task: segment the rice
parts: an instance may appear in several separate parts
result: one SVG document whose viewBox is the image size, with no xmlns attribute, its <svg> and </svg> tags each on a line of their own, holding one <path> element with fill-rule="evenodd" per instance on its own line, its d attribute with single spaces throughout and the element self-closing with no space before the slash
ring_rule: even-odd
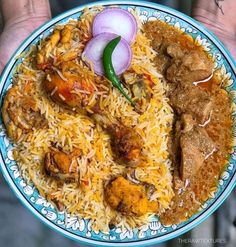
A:
<svg viewBox="0 0 236 247">
<path fill-rule="evenodd" d="M 35 58 L 36 46 L 25 56 L 24 62 L 17 67 L 16 83 L 21 89 L 29 80 L 34 81 L 33 88 L 33 93 L 40 110 L 40 114 L 44 115 L 48 123 L 47 128 L 36 129 L 22 136 L 15 147 L 14 154 L 22 174 L 26 181 L 35 185 L 41 196 L 58 198 L 65 206 L 65 212 L 87 219 L 91 219 L 92 229 L 98 231 L 109 232 L 109 222 L 115 217 L 118 222 L 118 226 L 131 229 L 148 223 L 149 219 L 154 214 L 147 214 L 141 217 L 123 216 L 118 212 L 110 208 L 107 204 L 104 197 L 104 187 L 111 179 L 124 173 L 126 168 L 118 164 L 114 161 L 110 147 L 110 136 L 104 131 L 100 125 L 95 124 L 90 118 L 75 112 L 70 112 L 54 103 L 47 98 L 41 87 L 41 83 L 44 78 L 41 71 L 36 69 L 32 62 Z M 171 130 L 173 118 L 173 113 L 165 93 L 167 88 L 162 76 L 156 70 L 153 63 L 156 53 L 151 47 L 150 41 L 145 37 L 140 28 L 135 42 L 132 46 L 133 56 L 131 68 L 137 75 L 145 74 L 151 77 L 154 84 L 153 91 L 154 96 L 145 112 L 141 114 L 137 113 L 126 99 L 114 88 L 110 90 L 108 95 L 102 94 L 100 102 L 107 110 L 111 119 L 118 118 L 126 126 L 134 128 L 140 135 L 144 142 L 143 153 L 149 157 L 146 166 L 136 168 L 136 175 L 139 180 L 153 184 L 156 188 L 156 192 L 152 195 L 152 199 L 158 202 L 160 212 L 164 212 L 168 207 L 174 194 L 172 188 L 171 162 L 168 158 L 168 137 Z M 63 183 L 46 175 L 43 166 L 44 155 L 49 149 L 52 142 L 66 152 L 70 152 L 75 148 L 80 148 L 84 154 L 78 159 L 80 184 L 74 182 L 70 183 Z M 81 55 L 84 47 L 81 43 L 81 38 L 88 40 L 91 35 L 91 25 L 94 17 L 102 8 L 94 8 L 89 10 L 85 9 L 80 21 L 70 19 L 69 24 L 73 26 L 76 39 L 73 39 L 71 48 L 61 47 L 55 47 L 46 55 L 54 57 L 61 53 L 66 54 L 77 49 Z M 81 70 L 82 76 L 89 79 L 90 75 L 94 76 L 93 70 L 89 72 L 86 68 Z M 85 66 L 80 56 L 74 61 L 82 67 Z M 90 98 L 89 104 L 94 104 L 95 96 Z M 66 81 L 60 71 L 56 70 L 60 77 Z M 63 29 L 63 24 L 55 28 Z M 105 93 L 109 89 L 103 85 Z M 44 46 L 41 41 L 39 48 Z M 56 87 L 51 94 L 56 93 Z"/>
</svg>

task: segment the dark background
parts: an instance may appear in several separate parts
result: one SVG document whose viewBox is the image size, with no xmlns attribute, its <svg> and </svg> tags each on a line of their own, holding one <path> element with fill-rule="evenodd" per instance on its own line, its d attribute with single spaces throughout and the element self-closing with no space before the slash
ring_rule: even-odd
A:
<svg viewBox="0 0 236 247">
<path fill-rule="evenodd" d="M 81 245 L 66 238 L 51 230 L 32 215 L 20 202 L 9 188 L 0 171 L 0 247 L 73 247 L 75 246 L 80 247 Z M 191 231 L 177 238 L 159 245 L 157 246 L 164 247 L 195 246 L 202 247 L 221 246 L 232 247 L 236 247 L 236 191 L 235 189 L 228 198 L 216 212 L 200 225 Z M 53 16 L 60 14 L 64 11 L 82 4 L 91 2 L 93 1 L 79 0 L 50 0 L 51 8 Z M 160 1 L 150 1 L 164 4 L 177 9 L 190 15 L 191 11 L 191 0 L 180 0 L 176 1 L 172 0 L 164 0 Z M 3 25 L 0 17 L 0 30 L 2 30 Z"/>
</svg>

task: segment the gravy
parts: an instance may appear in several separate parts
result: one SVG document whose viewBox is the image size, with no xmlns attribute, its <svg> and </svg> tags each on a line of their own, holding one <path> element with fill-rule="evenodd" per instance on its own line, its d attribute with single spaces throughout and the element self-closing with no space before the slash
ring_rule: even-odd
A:
<svg viewBox="0 0 236 247">
<path fill-rule="evenodd" d="M 199 210 L 200 206 L 210 197 L 211 193 L 217 191 L 217 186 L 221 173 L 223 172 L 228 161 L 229 155 L 232 149 L 232 129 L 231 106 L 231 101 L 229 96 L 222 86 L 222 80 L 217 71 L 215 71 L 213 75 L 208 81 L 197 84 L 196 87 L 199 87 L 206 91 L 210 95 L 212 103 L 210 118 L 204 128 L 211 139 L 214 141 L 216 148 L 215 152 L 205 159 L 203 164 L 197 172 L 189 179 L 183 180 L 180 178 L 179 169 L 180 164 L 173 162 L 174 169 L 173 176 L 174 191 L 175 195 L 171 203 L 170 208 L 160 215 L 161 222 L 166 225 L 177 224 L 187 219 Z M 153 49 L 155 49 L 158 53 L 155 62 L 156 67 L 159 72 L 163 73 L 168 82 L 167 71 L 171 64 L 172 59 L 166 51 L 168 46 L 172 44 L 178 44 L 184 52 L 198 51 L 203 53 L 202 47 L 194 43 L 192 38 L 188 35 L 182 33 L 177 29 L 159 21 L 146 22 L 144 29 L 147 36 L 152 42 Z"/>
</svg>

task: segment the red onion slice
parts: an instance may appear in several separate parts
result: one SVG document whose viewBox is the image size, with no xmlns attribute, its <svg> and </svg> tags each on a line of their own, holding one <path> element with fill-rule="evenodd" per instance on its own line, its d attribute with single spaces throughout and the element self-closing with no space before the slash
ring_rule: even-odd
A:
<svg viewBox="0 0 236 247">
<path fill-rule="evenodd" d="M 131 13 L 126 10 L 125 10 L 118 8 L 108 8 L 99 13 L 95 18 L 93 22 L 93 36 L 106 32 L 110 33 L 114 33 L 121 36 L 122 37 L 130 44 L 130 43 L 134 42 L 136 34 L 137 34 L 137 22 L 135 18 Z"/>
<path fill-rule="evenodd" d="M 110 41 L 118 36 L 118 35 L 111 33 L 102 33 L 93 38 L 88 42 L 82 55 L 83 58 L 87 65 L 90 66 L 90 61 L 93 65 L 93 68 L 96 74 L 100 75 L 104 75 L 104 72 L 102 58 L 104 49 L 109 42 Z M 132 59 L 132 53 L 131 49 L 129 45 L 125 39 L 121 38 L 121 40 L 115 49 L 112 55 L 112 60 L 113 66 L 117 75 L 119 75 L 126 71 L 129 66 L 130 66 Z"/>
</svg>

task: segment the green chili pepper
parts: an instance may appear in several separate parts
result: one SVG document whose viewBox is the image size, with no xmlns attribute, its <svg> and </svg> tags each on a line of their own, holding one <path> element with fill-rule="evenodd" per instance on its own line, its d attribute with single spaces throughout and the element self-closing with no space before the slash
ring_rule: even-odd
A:
<svg viewBox="0 0 236 247">
<path fill-rule="evenodd" d="M 104 71 L 107 78 L 108 79 L 111 81 L 112 85 L 118 89 L 123 95 L 131 104 L 133 106 L 135 106 L 135 104 L 133 101 L 124 90 L 122 85 L 118 77 L 115 72 L 112 62 L 112 56 L 113 52 L 120 41 L 121 40 L 121 36 L 118 36 L 118 37 L 110 41 L 106 46 L 103 53 L 103 61 Z"/>
</svg>

